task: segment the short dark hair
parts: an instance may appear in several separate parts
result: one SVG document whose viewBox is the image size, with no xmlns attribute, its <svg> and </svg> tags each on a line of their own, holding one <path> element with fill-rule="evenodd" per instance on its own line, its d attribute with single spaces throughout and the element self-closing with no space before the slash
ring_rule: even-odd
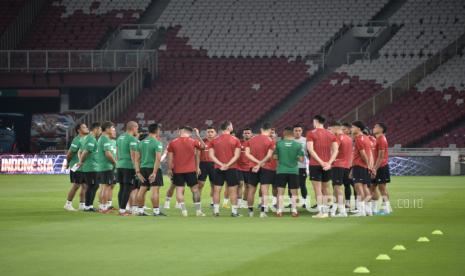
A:
<svg viewBox="0 0 465 276">
<path fill-rule="evenodd" d="M 295 128 L 288 126 L 286 127 L 285 127 L 283 132 L 284 136 L 292 136 L 293 134 L 293 129 Z"/>
<path fill-rule="evenodd" d="M 249 127 L 245 127 L 242 131 L 242 132 L 247 131 L 251 131 L 253 130 Z"/>
<path fill-rule="evenodd" d="M 386 133 L 387 131 L 387 125 L 385 123 L 381 122 L 378 122 L 374 124 L 377 125 L 381 128 L 383 129 L 383 133 Z"/>
<path fill-rule="evenodd" d="M 220 128 L 222 131 L 226 130 L 232 123 L 230 122 L 232 121 L 223 121 L 225 122 L 221 123 Z"/>
<path fill-rule="evenodd" d="M 144 133 L 139 133 L 139 141 L 141 141 L 148 137 L 148 133 L 146 132 L 142 132 Z"/>
<path fill-rule="evenodd" d="M 313 118 L 313 120 L 317 120 L 320 124 L 324 124 L 326 121 L 326 120 L 325 116 L 324 116 L 320 114 L 319 115 L 315 115 Z"/>
<path fill-rule="evenodd" d="M 331 121 L 329 124 L 329 126 L 340 127 L 343 125 L 340 121 Z"/>
<path fill-rule="evenodd" d="M 370 129 L 367 127 L 361 131 L 366 135 L 371 136 L 371 134 L 372 134 Z"/>
<path fill-rule="evenodd" d="M 100 128 L 101 126 L 102 125 L 98 122 L 95 122 L 91 124 L 90 131 L 92 131 L 97 128 Z"/>
<path fill-rule="evenodd" d="M 301 128 L 304 129 L 303 125 L 299 123 L 300 124 L 296 124 L 291 128 L 293 129 L 297 128 Z"/>
<path fill-rule="evenodd" d="M 270 130 L 272 128 L 270 123 L 268 122 L 266 122 L 262 124 L 261 129 L 266 130 Z"/>
<path fill-rule="evenodd" d="M 352 121 L 352 126 L 354 126 L 358 128 L 362 131 L 366 128 L 365 124 L 361 121 L 354 121 L 353 123 Z"/>
<path fill-rule="evenodd" d="M 206 128 L 207 130 L 211 129 L 216 130 L 215 127 L 211 126 L 209 126 Z"/>
<path fill-rule="evenodd" d="M 78 134 L 81 127 L 84 123 L 80 122 L 76 123 L 76 124 L 74 129 L 76 134 Z"/>
<path fill-rule="evenodd" d="M 351 124 L 349 122 L 345 122 L 341 124 L 343 125 L 342 126 L 349 128 L 351 127 Z"/>
<path fill-rule="evenodd" d="M 185 130 L 189 132 L 192 132 L 193 130 L 193 128 L 187 125 L 185 125 L 180 127 L 179 126 L 179 130 Z"/>
<path fill-rule="evenodd" d="M 148 127 L 148 132 L 154 134 L 152 133 L 156 133 L 161 127 L 161 125 L 156 123 L 152 123 L 154 124 L 150 124 Z"/>
<path fill-rule="evenodd" d="M 106 121 L 102 123 L 101 128 L 102 126 L 102 131 L 104 131 L 112 127 L 114 127 L 114 123 L 113 123 L 110 121 Z"/>
</svg>

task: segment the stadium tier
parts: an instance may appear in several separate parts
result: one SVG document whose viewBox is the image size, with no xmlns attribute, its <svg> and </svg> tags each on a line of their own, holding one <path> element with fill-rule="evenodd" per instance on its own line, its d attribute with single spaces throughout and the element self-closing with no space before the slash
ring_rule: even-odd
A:
<svg viewBox="0 0 465 276">
<path fill-rule="evenodd" d="M 158 26 L 167 27 L 182 26 L 178 36 L 187 37 L 187 42 L 195 50 L 206 50 L 206 54 L 211 57 L 237 57 L 241 56 L 264 57 L 278 56 L 282 57 L 301 56 L 317 53 L 345 25 L 365 24 L 389 1 L 385 0 L 372 1 L 368 0 L 342 0 L 330 1 L 322 0 L 314 1 L 300 0 L 286 1 L 256 0 L 222 1 L 220 5 L 217 0 L 200 0 L 196 1 L 172 0 L 167 7 L 157 22 Z"/>
<path fill-rule="evenodd" d="M 375 116 L 371 121 L 382 121 L 387 123 L 390 127 L 389 135 L 391 143 L 404 146 L 413 144 L 420 141 L 427 136 L 433 133 L 438 132 L 465 117 L 465 107 L 464 103 L 465 97 L 465 56 L 456 56 L 440 66 L 436 70 L 421 81 L 417 86 L 406 93 L 406 95 L 393 102 L 390 106 Z"/>
<path fill-rule="evenodd" d="M 20 44 L 20 49 L 96 49 L 102 43 L 102 39 L 112 30 L 121 24 L 130 23 L 135 23 L 139 18 L 151 1 L 149 0 L 108 0 L 92 1 L 70 0 L 53 0 L 47 2 L 36 19 L 31 29 Z"/>
<path fill-rule="evenodd" d="M 25 0 L 3 0 L 1 1 L 0 2 L 0 34 L 4 33 L 3 32 L 8 26 L 13 21 L 20 11 L 24 6 L 25 2 Z"/>
<path fill-rule="evenodd" d="M 453 144 L 458 148 L 464 148 L 465 146 L 465 125 L 461 125 L 461 126 L 455 128 L 449 131 L 444 132 L 441 136 L 427 143 L 422 145 L 423 147 L 446 148 Z"/>
<path fill-rule="evenodd" d="M 303 123 L 310 124 L 309 119 L 318 114 L 324 114 L 332 119 L 338 119 L 352 110 L 356 106 L 383 89 L 381 85 L 372 80 L 361 80 L 355 76 L 349 76 L 344 73 L 333 73 L 328 78 L 321 82 L 311 91 L 295 106 L 286 112 L 274 125 L 280 128 L 297 123 Z"/>
<path fill-rule="evenodd" d="M 200 127 L 210 123 L 217 125 L 220 121 L 228 119 L 241 126 L 245 126 L 254 122 L 269 111 L 287 96 L 301 83 L 308 78 L 315 65 L 310 66 L 301 61 L 289 61 L 285 58 L 246 58 L 242 59 L 230 58 L 184 57 L 175 57 L 181 52 L 192 53 L 192 49 L 184 44 L 182 39 L 175 36 L 176 29 L 171 29 L 168 35 L 166 53 L 160 55 L 159 66 L 159 78 L 155 81 L 153 89 L 146 89 L 129 108 L 119 121 L 123 122 L 132 119 L 137 119 L 137 113 L 144 113 L 146 119 L 155 120 L 163 123 L 164 129 L 174 129 L 183 124 L 189 124 Z"/>
</svg>

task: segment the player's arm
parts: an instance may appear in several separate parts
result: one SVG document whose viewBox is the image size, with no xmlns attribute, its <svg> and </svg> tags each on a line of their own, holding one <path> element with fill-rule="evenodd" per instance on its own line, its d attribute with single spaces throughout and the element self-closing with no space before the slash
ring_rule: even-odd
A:
<svg viewBox="0 0 465 276">
<path fill-rule="evenodd" d="M 240 153 L 241 149 L 239 148 L 235 148 L 234 155 L 231 159 L 225 166 L 228 167 L 232 166 L 239 158 L 240 157 Z"/>
<path fill-rule="evenodd" d="M 199 175 L 200 173 L 200 151 L 201 150 L 197 149 L 195 151 L 195 156 L 196 170 Z"/>
<path fill-rule="evenodd" d="M 311 157 L 316 161 L 323 167 L 325 167 L 325 162 L 323 162 L 314 149 L 314 145 L 313 141 L 308 141 L 307 144 L 307 149 L 310 154 Z"/>
<path fill-rule="evenodd" d="M 269 149 L 265 157 L 259 162 L 263 165 L 264 164 L 272 158 L 274 150 L 273 152 L 273 149 Z"/>
<path fill-rule="evenodd" d="M 339 151 L 339 145 L 336 141 L 332 142 L 331 147 L 331 156 L 329 161 L 327 162 L 331 165 L 336 159 Z"/>
<path fill-rule="evenodd" d="M 226 165 L 224 164 L 216 158 L 214 150 L 214 148 L 210 148 L 209 151 L 209 156 L 212 161 L 217 165 L 221 167 L 223 167 Z"/>
<path fill-rule="evenodd" d="M 116 165 L 116 161 L 115 158 L 114 158 L 112 153 L 111 150 L 106 150 L 105 152 L 105 156 L 114 166 Z"/>
<path fill-rule="evenodd" d="M 167 155 L 168 157 L 168 175 L 172 176 L 173 174 L 173 152 L 168 151 Z"/>
<path fill-rule="evenodd" d="M 69 167 L 69 164 L 75 153 L 76 155 L 76 152 L 71 151 L 71 150 L 70 148 L 67 152 L 66 159 L 67 163 L 67 167 Z"/>
<path fill-rule="evenodd" d="M 201 138 L 199 130 L 196 128 L 193 129 L 196 137 L 198 141 L 199 141 L 202 148 L 203 149 L 207 148 L 206 147 L 206 145 L 202 138 Z"/>
<path fill-rule="evenodd" d="M 381 150 L 378 151 L 378 156 L 373 167 L 374 172 L 375 171 L 379 168 L 381 164 L 383 159 L 384 159 L 385 151 L 381 149 Z"/>
<path fill-rule="evenodd" d="M 364 149 L 361 149 L 359 152 L 362 159 L 367 165 L 370 170 L 372 165 L 371 163 L 371 167 L 370 165 L 371 161 L 370 163 L 370 159 L 369 157 Z"/>
<path fill-rule="evenodd" d="M 259 165 L 260 165 L 260 161 L 253 156 L 250 151 L 250 147 L 246 147 L 245 152 L 246 157 L 255 163 Z"/>
</svg>

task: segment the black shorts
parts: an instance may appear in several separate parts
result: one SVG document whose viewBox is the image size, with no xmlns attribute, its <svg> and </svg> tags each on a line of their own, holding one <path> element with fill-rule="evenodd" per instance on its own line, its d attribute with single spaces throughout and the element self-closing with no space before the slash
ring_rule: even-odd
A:
<svg viewBox="0 0 465 276">
<path fill-rule="evenodd" d="M 85 184 L 90 186 L 92 185 L 96 185 L 98 184 L 97 173 L 98 172 L 82 172 L 82 173 L 84 177 Z"/>
<path fill-rule="evenodd" d="M 173 184 L 176 186 L 180 186 L 184 187 L 186 183 L 188 187 L 192 187 L 196 185 L 198 183 L 197 178 L 197 173 L 195 172 L 189 172 L 187 173 L 173 173 Z"/>
<path fill-rule="evenodd" d="M 213 183 L 214 181 L 215 171 L 214 164 L 213 162 L 209 162 L 201 161 L 199 165 L 200 170 L 201 172 L 199 176 L 198 175 L 198 180 L 204 182 L 206 181 L 207 177 L 208 176 L 210 183 Z"/>
<path fill-rule="evenodd" d="M 238 175 L 238 178 L 239 182 L 243 182 L 243 183 L 247 184 L 249 183 L 250 173 L 249 171 L 245 171 L 239 170 L 237 171 Z"/>
<path fill-rule="evenodd" d="M 117 174 L 118 182 L 121 184 L 128 184 L 135 185 L 135 171 L 134 169 L 118 168 L 117 170 Z"/>
<path fill-rule="evenodd" d="M 331 170 L 326 171 L 320 166 L 309 166 L 310 174 L 310 180 L 322 182 L 329 182 L 331 179 Z"/>
<path fill-rule="evenodd" d="M 352 186 L 354 183 L 352 178 L 350 176 L 349 178 L 351 169 L 350 167 L 349 169 L 346 170 L 348 170 L 348 174 L 347 175 L 344 179 L 343 182 L 344 186 Z"/>
<path fill-rule="evenodd" d="M 115 184 L 114 180 L 114 171 L 112 170 L 107 170 L 109 171 L 105 171 L 97 172 L 97 178 L 98 184 L 106 184 L 111 185 Z"/>
<path fill-rule="evenodd" d="M 276 172 L 268 169 L 260 168 L 260 170 L 259 171 L 255 173 L 251 171 L 249 174 L 249 182 L 248 184 L 255 186 L 259 185 L 258 184 L 258 183 L 263 184 L 274 184 L 275 180 Z"/>
<path fill-rule="evenodd" d="M 70 171 L 70 183 L 77 184 L 81 184 L 85 183 L 84 176 L 83 178 L 83 173 L 79 171 L 75 171 L 77 172 Z"/>
<path fill-rule="evenodd" d="M 162 170 L 160 169 L 158 169 L 156 176 L 154 181 L 152 182 L 149 181 L 149 176 L 152 174 L 153 170 L 152 168 L 141 168 L 140 171 L 142 175 L 145 179 L 145 182 L 141 182 L 140 185 L 140 186 L 144 186 L 149 188 L 149 190 L 151 186 L 155 186 L 159 187 L 163 186 L 163 177 Z"/>
<path fill-rule="evenodd" d="M 306 185 L 307 171 L 305 168 L 299 168 L 299 182 L 300 186 L 302 186 Z"/>
<path fill-rule="evenodd" d="M 362 167 L 358 166 L 354 166 L 352 169 L 352 175 L 354 184 L 360 183 L 368 185 L 372 184 L 371 183 L 371 179 L 370 174 L 367 168 Z"/>
<path fill-rule="evenodd" d="M 216 170 L 215 168 L 215 180 L 214 185 L 217 186 L 223 186 L 225 181 L 226 181 L 227 186 L 231 187 L 239 185 L 238 170 L 236 169 L 230 169 L 223 171 L 217 168 Z"/>
<path fill-rule="evenodd" d="M 340 167 L 333 167 L 332 170 L 331 174 L 332 176 L 332 184 L 335 185 L 343 185 L 345 180 L 349 178 L 350 171 L 348 169 Z"/>
<path fill-rule="evenodd" d="M 384 166 L 379 168 L 378 169 L 376 173 L 375 179 L 374 179 L 376 184 L 383 184 L 390 183 L 390 172 L 389 165 Z"/>
<path fill-rule="evenodd" d="M 299 175 L 297 174 L 292 174 L 286 173 L 280 174 L 282 173 L 277 173 L 276 176 L 276 186 L 280 188 L 286 188 L 286 184 L 287 185 L 289 189 L 299 189 L 300 185 L 299 184 Z"/>
</svg>

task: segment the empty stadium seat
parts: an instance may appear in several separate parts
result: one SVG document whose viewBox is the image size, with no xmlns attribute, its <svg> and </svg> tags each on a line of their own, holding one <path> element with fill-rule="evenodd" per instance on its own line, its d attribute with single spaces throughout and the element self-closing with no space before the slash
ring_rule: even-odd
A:
<svg viewBox="0 0 465 276">
<path fill-rule="evenodd" d="M 2 34 L 5 30 L 12 22 L 19 13 L 24 6 L 25 2 L 25 0 L 4 0 L 0 1 L 0 34 Z"/>
</svg>

